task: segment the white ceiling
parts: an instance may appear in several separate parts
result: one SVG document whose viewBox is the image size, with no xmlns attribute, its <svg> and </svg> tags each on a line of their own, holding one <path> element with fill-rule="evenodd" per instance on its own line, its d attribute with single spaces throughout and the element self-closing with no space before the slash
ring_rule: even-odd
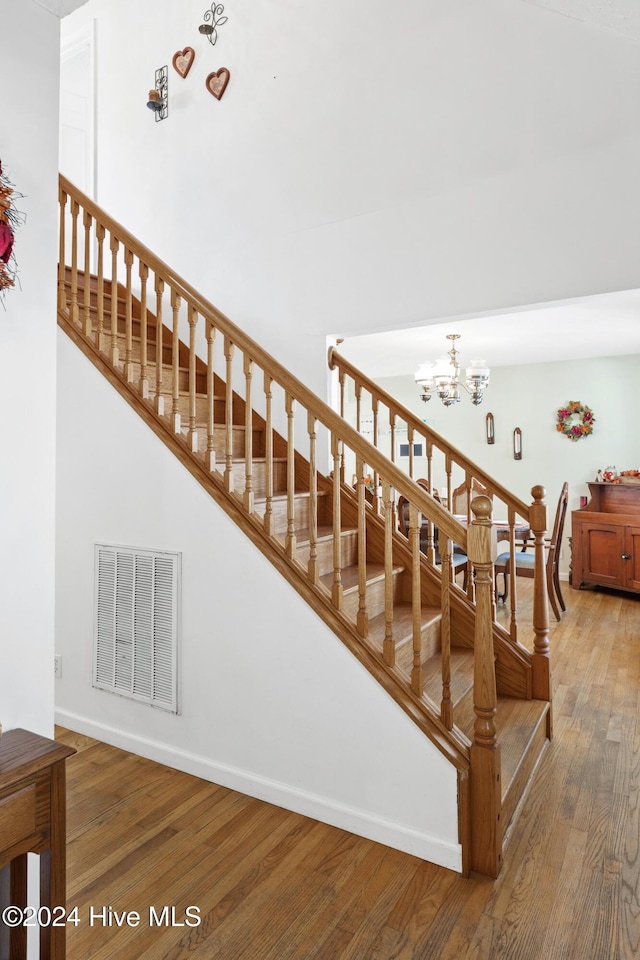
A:
<svg viewBox="0 0 640 960">
<path fill-rule="evenodd" d="M 339 352 L 372 378 L 413 374 L 421 361 L 434 360 L 446 353 L 450 346 L 446 333 L 458 333 L 463 337 L 456 345 L 460 352 L 460 361 L 463 367 L 472 359 L 483 359 L 492 367 L 640 353 L 640 289 L 535 306 L 514 312 L 466 318 L 345 339 L 338 347 Z"/>
<path fill-rule="evenodd" d="M 444 355 L 450 346 L 446 333 L 459 333 L 463 337 L 457 344 L 462 365 L 475 358 L 484 359 L 492 367 L 640 353 L 640 290 L 631 290 L 556 303 L 539 305 L 494 315 L 437 322 L 358 337 L 347 337 L 338 347 L 338 351 L 372 378 L 413 374 L 420 363 Z M 640 40 L 640 0 L 521 0 L 556 14 L 622 35 L 636 41 Z"/>
</svg>

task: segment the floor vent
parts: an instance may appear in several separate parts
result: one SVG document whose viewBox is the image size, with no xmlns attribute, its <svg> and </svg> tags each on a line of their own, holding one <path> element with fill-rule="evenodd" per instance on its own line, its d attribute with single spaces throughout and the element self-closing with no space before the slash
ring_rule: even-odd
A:
<svg viewBox="0 0 640 960">
<path fill-rule="evenodd" d="M 180 584 L 180 554 L 145 550 L 104 544 L 95 544 L 95 633 L 93 686 L 173 712 L 178 713 L 177 680 L 178 603 Z"/>
</svg>

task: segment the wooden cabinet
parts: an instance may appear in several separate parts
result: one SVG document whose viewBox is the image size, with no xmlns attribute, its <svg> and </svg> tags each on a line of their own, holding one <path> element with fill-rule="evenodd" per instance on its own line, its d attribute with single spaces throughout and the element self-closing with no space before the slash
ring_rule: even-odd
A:
<svg viewBox="0 0 640 960">
<path fill-rule="evenodd" d="M 27 905 L 27 853 L 32 852 L 40 855 L 40 905 L 46 911 L 57 909 L 56 920 L 65 906 L 65 759 L 75 753 L 74 749 L 24 730 L 16 729 L 7 732 L 0 741 L 0 868 L 10 863 L 9 904 L 24 912 Z M 44 960 L 65 960 L 65 926 L 47 922 L 50 915 L 45 913 L 40 929 L 40 957 Z M 27 928 L 22 925 L 10 929 L 10 960 L 23 960 L 27 954 Z M 1 908 L 10 905 L 0 901 Z"/>
<path fill-rule="evenodd" d="M 572 584 L 575 589 L 587 584 L 596 584 L 640 593 L 640 484 L 589 483 L 591 497 L 587 506 L 572 513 Z"/>
</svg>

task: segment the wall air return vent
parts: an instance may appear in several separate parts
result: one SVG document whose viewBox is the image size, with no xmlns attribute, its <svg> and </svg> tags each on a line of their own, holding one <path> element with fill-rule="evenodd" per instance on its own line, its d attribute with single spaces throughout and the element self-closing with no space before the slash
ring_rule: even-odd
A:
<svg viewBox="0 0 640 960">
<path fill-rule="evenodd" d="M 180 576 L 180 554 L 145 550 L 99 543 L 95 545 L 95 629 L 93 686 L 173 712 L 178 713 L 177 684 L 177 653 Z"/>
</svg>

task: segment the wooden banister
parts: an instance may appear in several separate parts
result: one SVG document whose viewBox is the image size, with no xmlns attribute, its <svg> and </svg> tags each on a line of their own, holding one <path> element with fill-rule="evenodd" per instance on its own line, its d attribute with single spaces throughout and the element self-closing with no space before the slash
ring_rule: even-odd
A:
<svg viewBox="0 0 640 960">
<path fill-rule="evenodd" d="M 536 538 L 536 558 L 546 522 L 543 494 L 537 487 L 531 508 L 507 491 L 332 350 L 329 362 L 339 369 L 341 388 L 340 413 L 329 406 L 102 209 L 61 176 L 58 317 L 61 326 L 196 477 L 359 658 L 462 775 L 466 791 L 469 764 L 475 754 L 478 773 L 471 777 L 472 796 L 492 795 L 500 760 L 495 727 L 496 675 L 494 661 L 496 638 L 510 648 L 504 683 L 530 691 L 533 661 L 535 691 L 549 691 L 548 614 L 542 600 L 535 602 L 536 641 L 533 659 L 494 622 L 490 500 L 479 496 L 463 523 L 450 510 L 454 470 L 462 470 L 470 486 L 473 478 L 507 507 L 512 545 L 516 515 L 529 523 Z M 462 636 L 475 651 L 475 732 L 472 740 L 456 724 L 456 706 L 452 693 L 452 647 Z M 444 505 L 432 494 L 434 451 L 444 456 L 448 501 Z M 421 439 L 425 442 L 428 475 L 423 486 L 413 478 L 413 443 Z M 466 595 L 454 579 L 453 544 L 470 558 Z M 407 426 L 410 474 L 395 463 L 397 432 Z M 345 420 L 344 385 L 347 375 L 355 381 L 356 426 Z M 408 536 L 398 529 L 398 502 L 408 505 Z M 370 440 L 359 432 L 370 400 L 373 425 Z M 381 436 L 392 438 L 389 455 L 379 448 Z M 431 616 L 439 628 L 425 644 Z M 329 475 L 321 474 L 318 461 L 323 452 Z M 492 812 L 499 815 L 499 801 L 494 798 Z"/>
<path fill-rule="evenodd" d="M 474 491 L 487 494 L 499 508 L 498 518 L 505 518 L 502 530 L 507 539 L 510 555 L 515 556 L 517 527 L 527 526 L 531 531 L 545 529 L 546 511 L 540 499 L 528 505 L 492 477 L 352 364 L 333 347 L 328 352 L 329 367 L 337 372 L 340 388 L 340 407 L 343 418 L 349 419 L 345 399 L 347 381 L 351 382 L 356 403 L 355 421 L 356 429 L 367 415 L 366 400 L 368 396 L 375 426 L 373 445 L 378 443 L 377 427 L 382 409 L 386 408 L 390 428 L 391 460 L 395 457 L 396 436 L 399 430 L 406 430 L 408 445 L 408 475 L 413 478 L 415 464 L 414 443 L 422 441 L 427 470 L 427 489 L 433 490 L 435 452 L 441 457 L 441 479 L 446 481 L 445 511 L 456 515 L 467 514 L 467 523 L 471 523 L 471 501 Z M 534 578 L 534 643 L 539 659 L 540 683 L 535 686 L 537 690 L 550 690 L 544 678 L 548 656 L 548 623 L 544 620 L 546 605 L 546 587 L 544 583 L 544 561 L 538 550 L 535 561 L 538 576 Z M 519 644 L 517 606 L 517 583 L 513 582 L 511 592 L 509 637 L 514 644 Z M 431 522 L 464 549 L 464 545 L 439 517 L 436 521 L 433 510 L 424 510 L 429 527 Z M 469 598 L 473 599 L 475 587 L 470 577 L 467 586 Z M 463 482 L 454 490 L 454 470 Z M 455 502 L 464 496 L 464 508 Z"/>
<path fill-rule="evenodd" d="M 115 243 L 125 245 L 156 274 L 158 299 L 166 286 L 192 306 L 200 315 L 206 318 L 224 334 L 226 355 L 230 366 L 234 349 L 250 356 L 261 369 L 268 372 L 271 378 L 285 387 L 291 396 L 343 441 L 381 476 L 386 478 L 397 492 L 407 491 L 416 498 L 416 505 L 423 514 L 427 515 L 453 540 L 464 547 L 466 543 L 466 529 L 433 499 L 410 482 L 408 476 L 385 457 L 379 451 L 267 352 L 238 328 L 231 321 L 132 235 L 61 175 L 60 179 L 63 194 L 73 194 L 91 214 L 93 218 L 100 221 Z M 115 291 L 112 291 L 112 303 L 116 303 Z M 162 370 L 156 359 L 158 376 Z M 117 345 L 111 345 L 116 352 L 117 363 Z M 229 377 L 226 385 L 231 388 Z M 157 346 L 158 354 L 162 346 Z"/>
</svg>

